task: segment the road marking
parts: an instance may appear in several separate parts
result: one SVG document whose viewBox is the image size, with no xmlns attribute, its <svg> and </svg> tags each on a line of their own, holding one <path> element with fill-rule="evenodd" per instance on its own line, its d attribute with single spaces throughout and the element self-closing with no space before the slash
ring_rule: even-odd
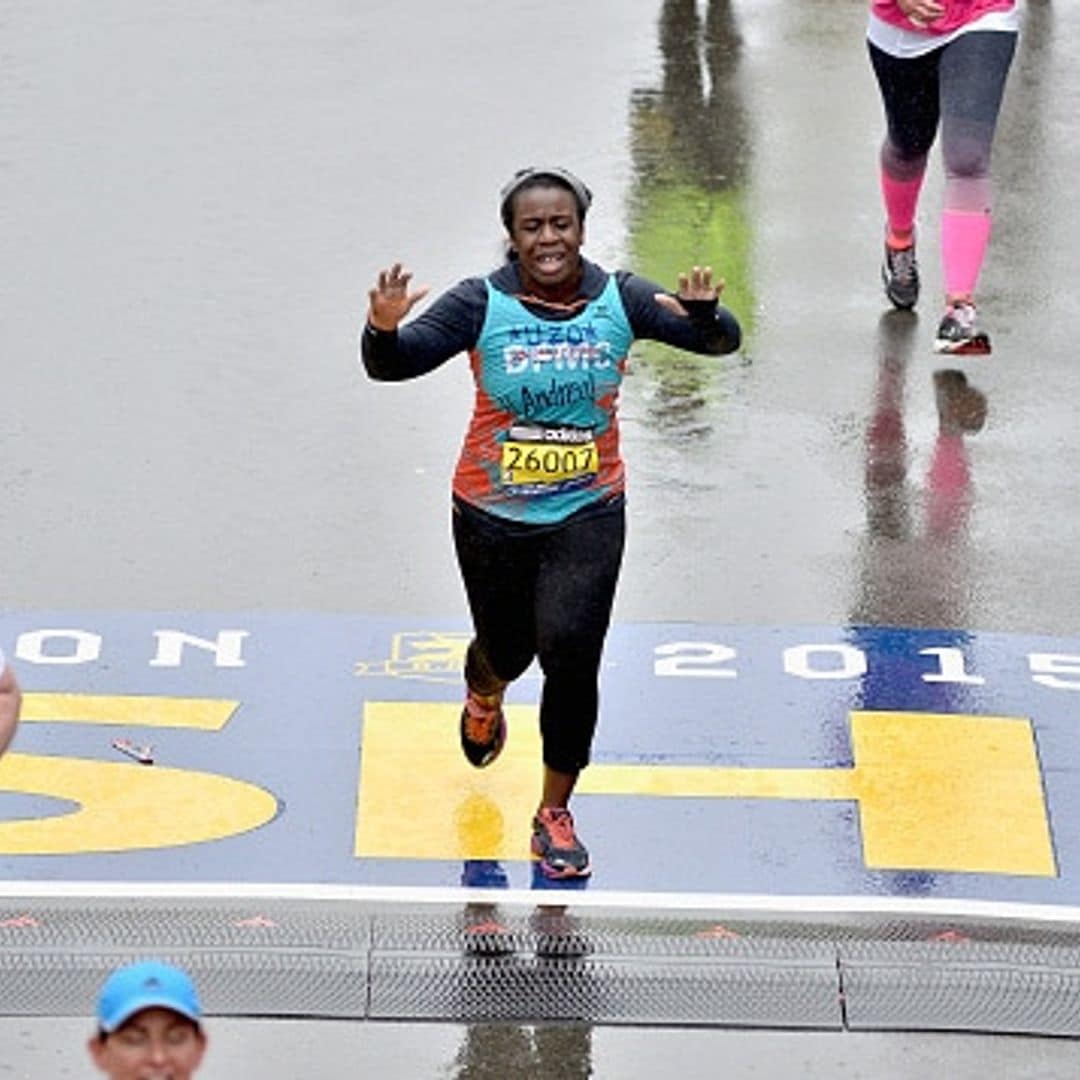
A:
<svg viewBox="0 0 1080 1080">
<path fill-rule="evenodd" d="M 0 791 L 45 796 L 77 803 L 77 810 L 41 817 L 0 822 L 0 854 L 80 854 L 178 846 L 235 836 L 264 824 L 277 814 L 277 802 L 270 793 L 252 784 L 216 774 L 155 766 L 11 753 L 0 762 Z"/>
<path fill-rule="evenodd" d="M 131 725 L 158 728 L 178 727 L 209 731 L 221 731 L 239 706 L 239 701 L 215 698 L 173 697 L 142 695 L 104 695 L 81 693 L 54 693 L 28 692 L 23 694 L 22 721 Z"/>
<path fill-rule="evenodd" d="M 868 711 L 851 713 L 853 768 L 770 769 L 640 765 L 593 765 L 583 773 L 578 790 L 581 794 L 681 798 L 728 798 L 855 801 L 859 811 L 864 865 L 874 869 L 913 869 L 1052 877 L 1057 873 L 1031 724 L 1026 718 Z M 481 773 L 468 767 L 458 748 L 458 705 L 439 703 L 367 702 L 364 712 L 355 851 L 356 856 L 435 859 L 528 859 L 526 825 L 534 809 L 540 781 L 540 747 L 536 707 L 507 706 L 511 737 L 497 764 Z"/>
<path fill-rule="evenodd" d="M 0 822 L 0 855 L 86 854 L 179 846 L 236 836 L 274 819 L 279 808 L 273 795 L 254 784 L 222 775 L 185 769 L 11 752 L 0 763 L 0 792 L 45 796 L 74 804 L 74 810 Z M 214 732 L 224 728 L 240 702 L 224 699 L 119 695 L 25 693 L 21 719 L 33 722 L 131 725 L 146 728 L 183 728 Z"/>
</svg>

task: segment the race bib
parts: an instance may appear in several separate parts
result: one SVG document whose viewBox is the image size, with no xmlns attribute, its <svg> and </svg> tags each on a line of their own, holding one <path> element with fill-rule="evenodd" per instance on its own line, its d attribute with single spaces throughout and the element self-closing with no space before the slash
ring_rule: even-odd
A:
<svg viewBox="0 0 1080 1080">
<path fill-rule="evenodd" d="M 508 439 L 502 444 L 501 463 L 502 483 L 519 494 L 547 494 L 587 485 L 594 479 L 599 469 L 598 449 L 591 430 L 574 428 L 513 426 Z"/>
</svg>

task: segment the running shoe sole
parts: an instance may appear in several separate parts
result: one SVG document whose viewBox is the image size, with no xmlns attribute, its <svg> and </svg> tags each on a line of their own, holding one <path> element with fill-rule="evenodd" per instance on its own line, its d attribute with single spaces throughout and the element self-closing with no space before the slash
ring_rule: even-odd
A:
<svg viewBox="0 0 1080 1080">
<path fill-rule="evenodd" d="M 467 715 L 467 710 L 463 709 L 460 724 L 460 740 L 462 750 L 467 760 L 476 768 L 485 768 L 494 762 L 501 752 L 505 744 L 507 735 L 507 727 L 505 717 L 500 711 L 499 724 L 492 742 L 486 743 L 478 743 L 468 738 L 465 731 Z"/>
<path fill-rule="evenodd" d="M 969 339 L 960 340 L 938 339 L 934 341 L 934 353 L 946 355 L 989 355 L 992 351 L 991 343 L 989 337 L 982 332 Z"/>
<path fill-rule="evenodd" d="M 530 927 L 535 935 L 534 953 L 538 958 L 554 960 L 575 960 L 589 956 L 595 950 L 584 931 L 574 921 L 564 916 L 554 923 L 545 918 L 530 920 Z"/>
<path fill-rule="evenodd" d="M 493 919 L 464 928 L 464 951 L 466 955 L 477 957 L 499 957 L 511 955 L 515 952 L 515 944 L 513 936 L 507 926 Z"/>
</svg>

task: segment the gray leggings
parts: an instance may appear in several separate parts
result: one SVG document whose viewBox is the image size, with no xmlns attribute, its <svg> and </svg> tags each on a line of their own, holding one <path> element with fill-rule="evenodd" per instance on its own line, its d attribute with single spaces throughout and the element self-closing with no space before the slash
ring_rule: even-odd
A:
<svg viewBox="0 0 1080 1080">
<path fill-rule="evenodd" d="M 972 31 L 921 57 L 898 59 L 869 44 L 870 57 L 880 88 L 888 128 L 880 157 L 886 174 L 900 181 L 917 179 L 925 171 L 928 155 L 940 125 L 942 151 L 947 181 L 965 181 L 969 198 L 985 201 L 993 139 L 1008 74 L 1015 52 L 1018 34 L 1004 31 Z"/>
</svg>

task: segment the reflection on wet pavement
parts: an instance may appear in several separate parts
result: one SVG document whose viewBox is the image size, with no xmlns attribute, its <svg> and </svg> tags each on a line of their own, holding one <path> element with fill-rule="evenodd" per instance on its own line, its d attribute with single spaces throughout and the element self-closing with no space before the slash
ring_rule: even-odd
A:
<svg viewBox="0 0 1080 1080">
<path fill-rule="evenodd" d="M 709 0 L 703 19 L 694 0 L 664 0 L 658 22 L 662 73 L 661 86 L 636 88 L 631 101 L 631 143 L 635 180 L 630 200 L 629 227 L 633 269 L 672 289 L 680 273 L 695 265 L 711 265 L 726 285 L 721 300 L 740 318 L 746 340 L 752 332 L 754 305 L 750 266 L 750 225 L 745 201 L 751 138 L 739 80 L 742 41 L 731 0 Z M 703 413 L 714 380 L 721 378 L 722 366 L 713 358 L 683 356 L 649 341 L 634 347 L 635 366 L 650 382 L 646 423 L 668 434 L 691 437 L 708 433 L 710 423 Z"/>
<path fill-rule="evenodd" d="M 881 316 L 878 329 L 877 381 L 865 432 L 864 493 L 866 529 L 859 546 L 859 591 L 852 609 L 850 639 L 857 646 L 867 633 L 891 634 L 887 628 L 872 632 L 864 628 L 927 626 L 943 629 L 934 651 L 968 653 L 972 638 L 966 628 L 969 598 L 973 579 L 968 529 L 974 502 L 974 487 L 966 439 L 982 430 L 987 416 L 987 399 L 960 370 L 937 369 L 932 376 L 937 425 L 933 445 L 929 449 L 910 446 L 906 418 L 906 384 L 909 370 L 918 370 L 912 356 L 919 319 L 912 311 L 892 310 Z M 919 707 L 939 712 L 970 713 L 973 709 L 963 679 L 924 685 L 927 698 Z M 912 700 L 896 700 L 895 687 L 869 670 L 861 681 L 854 707 L 867 710 L 914 707 Z M 939 875 L 928 871 L 914 870 L 880 874 L 883 895 L 927 896 L 935 890 Z M 928 457 L 921 483 L 911 479 L 911 460 L 918 457 Z"/>
<path fill-rule="evenodd" d="M 937 370 L 932 376 L 938 428 L 928 458 L 921 484 L 912 482 L 910 466 L 914 451 L 909 445 L 905 417 L 905 390 L 918 321 L 912 312 L 890 310 L 880 318 L 875 395 L 866 427 L 864 483 L 866 530 L 860 543 L 859 590 L 850 614 L 854 624 L 910 626 L 959 627 L 967 625 L 972 588 L 970 526 L 975 491 L 967 439 L 981 431 L 987 416 L 987 399 L 960 370 Z"/>
<path fill-rule="evenodd" d="M 541 1077 L 562 1080 L 583 1080 L 593 1075 L 592 1060 L 592 1030 L 589 1026 L 569 1023 L 564 1025 L 546 1026 L 495 1024 L 475 1024 L 466 1028 L 464 1038 L 454 1063 L 453 1080 L 506 1080 L 513 1077 Z"/>
</svg>

